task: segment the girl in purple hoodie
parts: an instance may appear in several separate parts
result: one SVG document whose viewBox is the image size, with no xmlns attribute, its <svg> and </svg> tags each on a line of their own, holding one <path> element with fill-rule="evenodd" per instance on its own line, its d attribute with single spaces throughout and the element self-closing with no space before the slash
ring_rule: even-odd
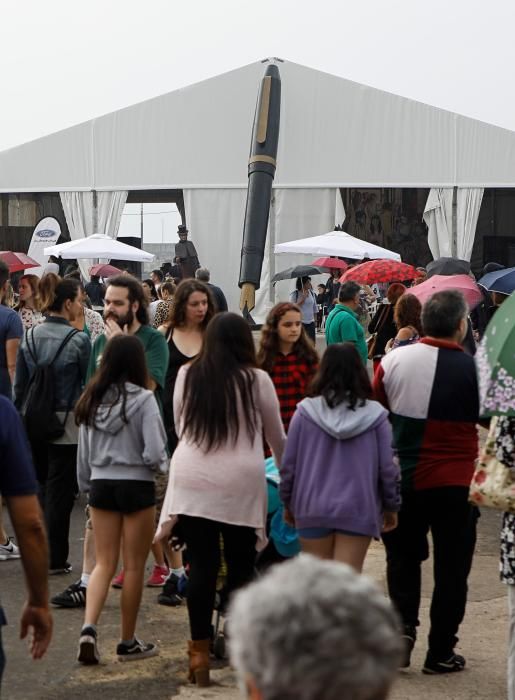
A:
<svg viewBox="0 0 515 700">
<path fill-rule="evenodd" d="M 285 507 L 285 520 L 297 528 L 303 550 L 321 558 L 338 560 L 347 563 L 360 572 L 371 540 L 397 527 L 397 512 L 400 508 L 399 469 L 392 450 L 392 432 L 387 412 L 378 402 L 371 400 L 372 390 L 368 374 L 353 343 L 329 345 L 323 357 L 320 368 L 311 386 L 311 396 L 299 404 L 290 424 L 281 470 L 280 495 Z"/>
</svg>

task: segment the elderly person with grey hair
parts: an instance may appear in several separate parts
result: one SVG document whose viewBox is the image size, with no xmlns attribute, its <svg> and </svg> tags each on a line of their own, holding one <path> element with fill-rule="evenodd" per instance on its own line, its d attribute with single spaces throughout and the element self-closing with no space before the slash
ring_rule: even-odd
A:
<svg viewBox="0 0 515 700">
<path fill-rule="evenodd" d="M 322 560 L 304 554 L 274 568 L 264 577 L 236 594 L 230 609 L 230 644 L 231 660 L 237 672 L 241 686 L 251 700 L 383 700 L 387 697 L 397 671 L 402 649 L 398 628 L 398 619 L 390 604 L 371 580 L 356 573 L 347 565 L 332 561 Z"/>
<path fill-rule="evenodd" d="M 228 307 L 226 298 L 221 288 L 210 283 L 210 270 L 204 267 L 196 269 L 195 278 L 205 283 L 211 291 L 213 298 L 216 312 L 224 312 L 228 311 Z"/>
</svg>

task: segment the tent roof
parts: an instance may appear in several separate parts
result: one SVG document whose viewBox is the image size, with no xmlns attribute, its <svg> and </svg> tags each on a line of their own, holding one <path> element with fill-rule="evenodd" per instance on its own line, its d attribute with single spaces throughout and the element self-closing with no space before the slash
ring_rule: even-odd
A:
<svg viewBox="0 0 515 700">
<path fill-rule="evenodd" d="M 282 106 L 276 187 L 377 186 L 515 186 L 515 133 L 504 129 L 290 62 L 281 62 Z M 52 191 L 86 189 L 163 189 L 211 187 L 245 187 L 251 130 L 259 83 L 265 66 L 260 61 L 106 115 L 0 153 L 0 192 Z"/>
</svg>

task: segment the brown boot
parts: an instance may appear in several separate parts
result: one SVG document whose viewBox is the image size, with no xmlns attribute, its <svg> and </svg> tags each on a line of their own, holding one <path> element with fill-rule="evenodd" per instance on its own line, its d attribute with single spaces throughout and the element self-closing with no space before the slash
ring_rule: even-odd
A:
<svg viewBox="0 0 515 700">
<path fill-rule="evenodd" d="M 201 640 L 188 641 L 189 669 L 188 678 L 190 682 L 195 683 L 200 687 L 206 687 L 210 685 L 209 670 L 209 659 L 210 639 Z"/>
</svg>

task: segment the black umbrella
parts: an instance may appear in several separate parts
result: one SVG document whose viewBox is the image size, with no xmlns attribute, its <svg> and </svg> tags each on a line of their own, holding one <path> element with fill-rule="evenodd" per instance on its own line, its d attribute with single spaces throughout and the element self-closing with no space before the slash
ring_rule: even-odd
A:
<svg viewBox="0 0 515 700">
<path fill-rule="evenodd" d="M 427 276 L 428 278 L 434 275 L 442 275 L 446 276 L 460 274 L 470 274 L 470 263 L 465 260 L 449 257 L 442 257 L 429 263 L 426 267 Z"/>
<path fill-rule="evenodd" d="M 292 279 L 300 277 L 305 277 L 318 274 L 324 274 L 328 270 L 312 265 L 299 265 L 297 266 L 288 268 L 275 274 L 271 282 L 275 284 L 275 283 L 281 280 L 288 279 Z"/>
</svg>

